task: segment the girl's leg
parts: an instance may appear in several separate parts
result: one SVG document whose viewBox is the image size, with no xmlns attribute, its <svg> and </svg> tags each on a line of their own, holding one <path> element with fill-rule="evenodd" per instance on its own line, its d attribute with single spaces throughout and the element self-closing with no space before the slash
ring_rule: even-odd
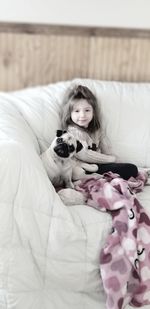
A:
<svg viewBox="0 0 150 309">
<path fill-rule="evenodd" d="M 110 171 L 114 173 L 116 173 L 120 175 L 123 179 L 127 180 L 131 177 L 137 177 L 138 173 L 138 170 L 136 165 L 129 163 L 107 163 L 103 164 L 97 164 L 98 166 L 98 171 L 95 173 L 103 174 Z"/>
</svg>

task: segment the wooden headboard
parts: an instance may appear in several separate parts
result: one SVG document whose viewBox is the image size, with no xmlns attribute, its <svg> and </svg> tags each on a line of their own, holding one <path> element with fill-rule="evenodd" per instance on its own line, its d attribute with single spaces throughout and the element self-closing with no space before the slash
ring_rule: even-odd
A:
<svg viewBox="0 0 150 309">
<path fill-rule="evenodd" d="M 9 23 L 0 23 L 0 90 L 14 90 L 30 86 L 47 84 L 53 82 L 71 79 L 77 77 L 98 79 L 105 80 L 110 80 L 150 82 L 150 30 L 103 28 L 48 25 Z"/>
</svg>

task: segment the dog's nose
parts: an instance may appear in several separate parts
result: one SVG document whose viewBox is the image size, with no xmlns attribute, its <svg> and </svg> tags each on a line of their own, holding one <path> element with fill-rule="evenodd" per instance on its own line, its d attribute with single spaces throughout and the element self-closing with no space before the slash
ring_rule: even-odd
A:
<svg viewBox="0 0 150 309">
<path fill-rule="evenodd" d="M 58 144 L 63 142 L 63 139 L 61 138 L 57 138 L 57 142 Z"/>
<path fill-rule="evenodd" d="M 70 153 L 74 152 L 75 150 L 75 149 L 74 145 L 69 145 L 68 148 Z"/>
</svg>

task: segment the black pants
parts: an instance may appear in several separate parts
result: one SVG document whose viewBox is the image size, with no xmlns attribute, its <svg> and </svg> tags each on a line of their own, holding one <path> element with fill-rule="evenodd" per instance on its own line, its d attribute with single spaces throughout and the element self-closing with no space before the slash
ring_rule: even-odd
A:
<svg viewBox="0 0 150 309">
<path fill-rule="evenodd" d="M 129 163 L 106 163 L 104 164 L 97 164 L 98 166 L 98 171 L 95 173 L 102 174 L 103 174 L 110 171 L 114 173 L 116 173 L 120 175 L 123 179 L 128 180 L 131 176 L 133 177 L 137 177 L 138 173 L 138 169 L 137 169 L 136 165 Z M 87 172 L 87 174 L 90 174 L 90 172 Z"/>
</svg>

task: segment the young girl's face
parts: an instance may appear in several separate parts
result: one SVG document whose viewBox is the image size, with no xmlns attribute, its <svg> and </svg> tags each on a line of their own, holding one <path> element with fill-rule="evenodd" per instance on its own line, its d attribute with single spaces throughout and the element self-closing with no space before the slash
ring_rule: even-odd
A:
<svg viewBox="0 0 150 309">
<path fill-rule="evenodd" d="M 72 113 L 71 111 L 71 118 L 73 122 L 79 126 L 86 128 L 87 128 L 93 117 L 93 109 L 91 105 L 85 99 L 81 99 L 77 101 L 74 101 Z"/>
</svg>

